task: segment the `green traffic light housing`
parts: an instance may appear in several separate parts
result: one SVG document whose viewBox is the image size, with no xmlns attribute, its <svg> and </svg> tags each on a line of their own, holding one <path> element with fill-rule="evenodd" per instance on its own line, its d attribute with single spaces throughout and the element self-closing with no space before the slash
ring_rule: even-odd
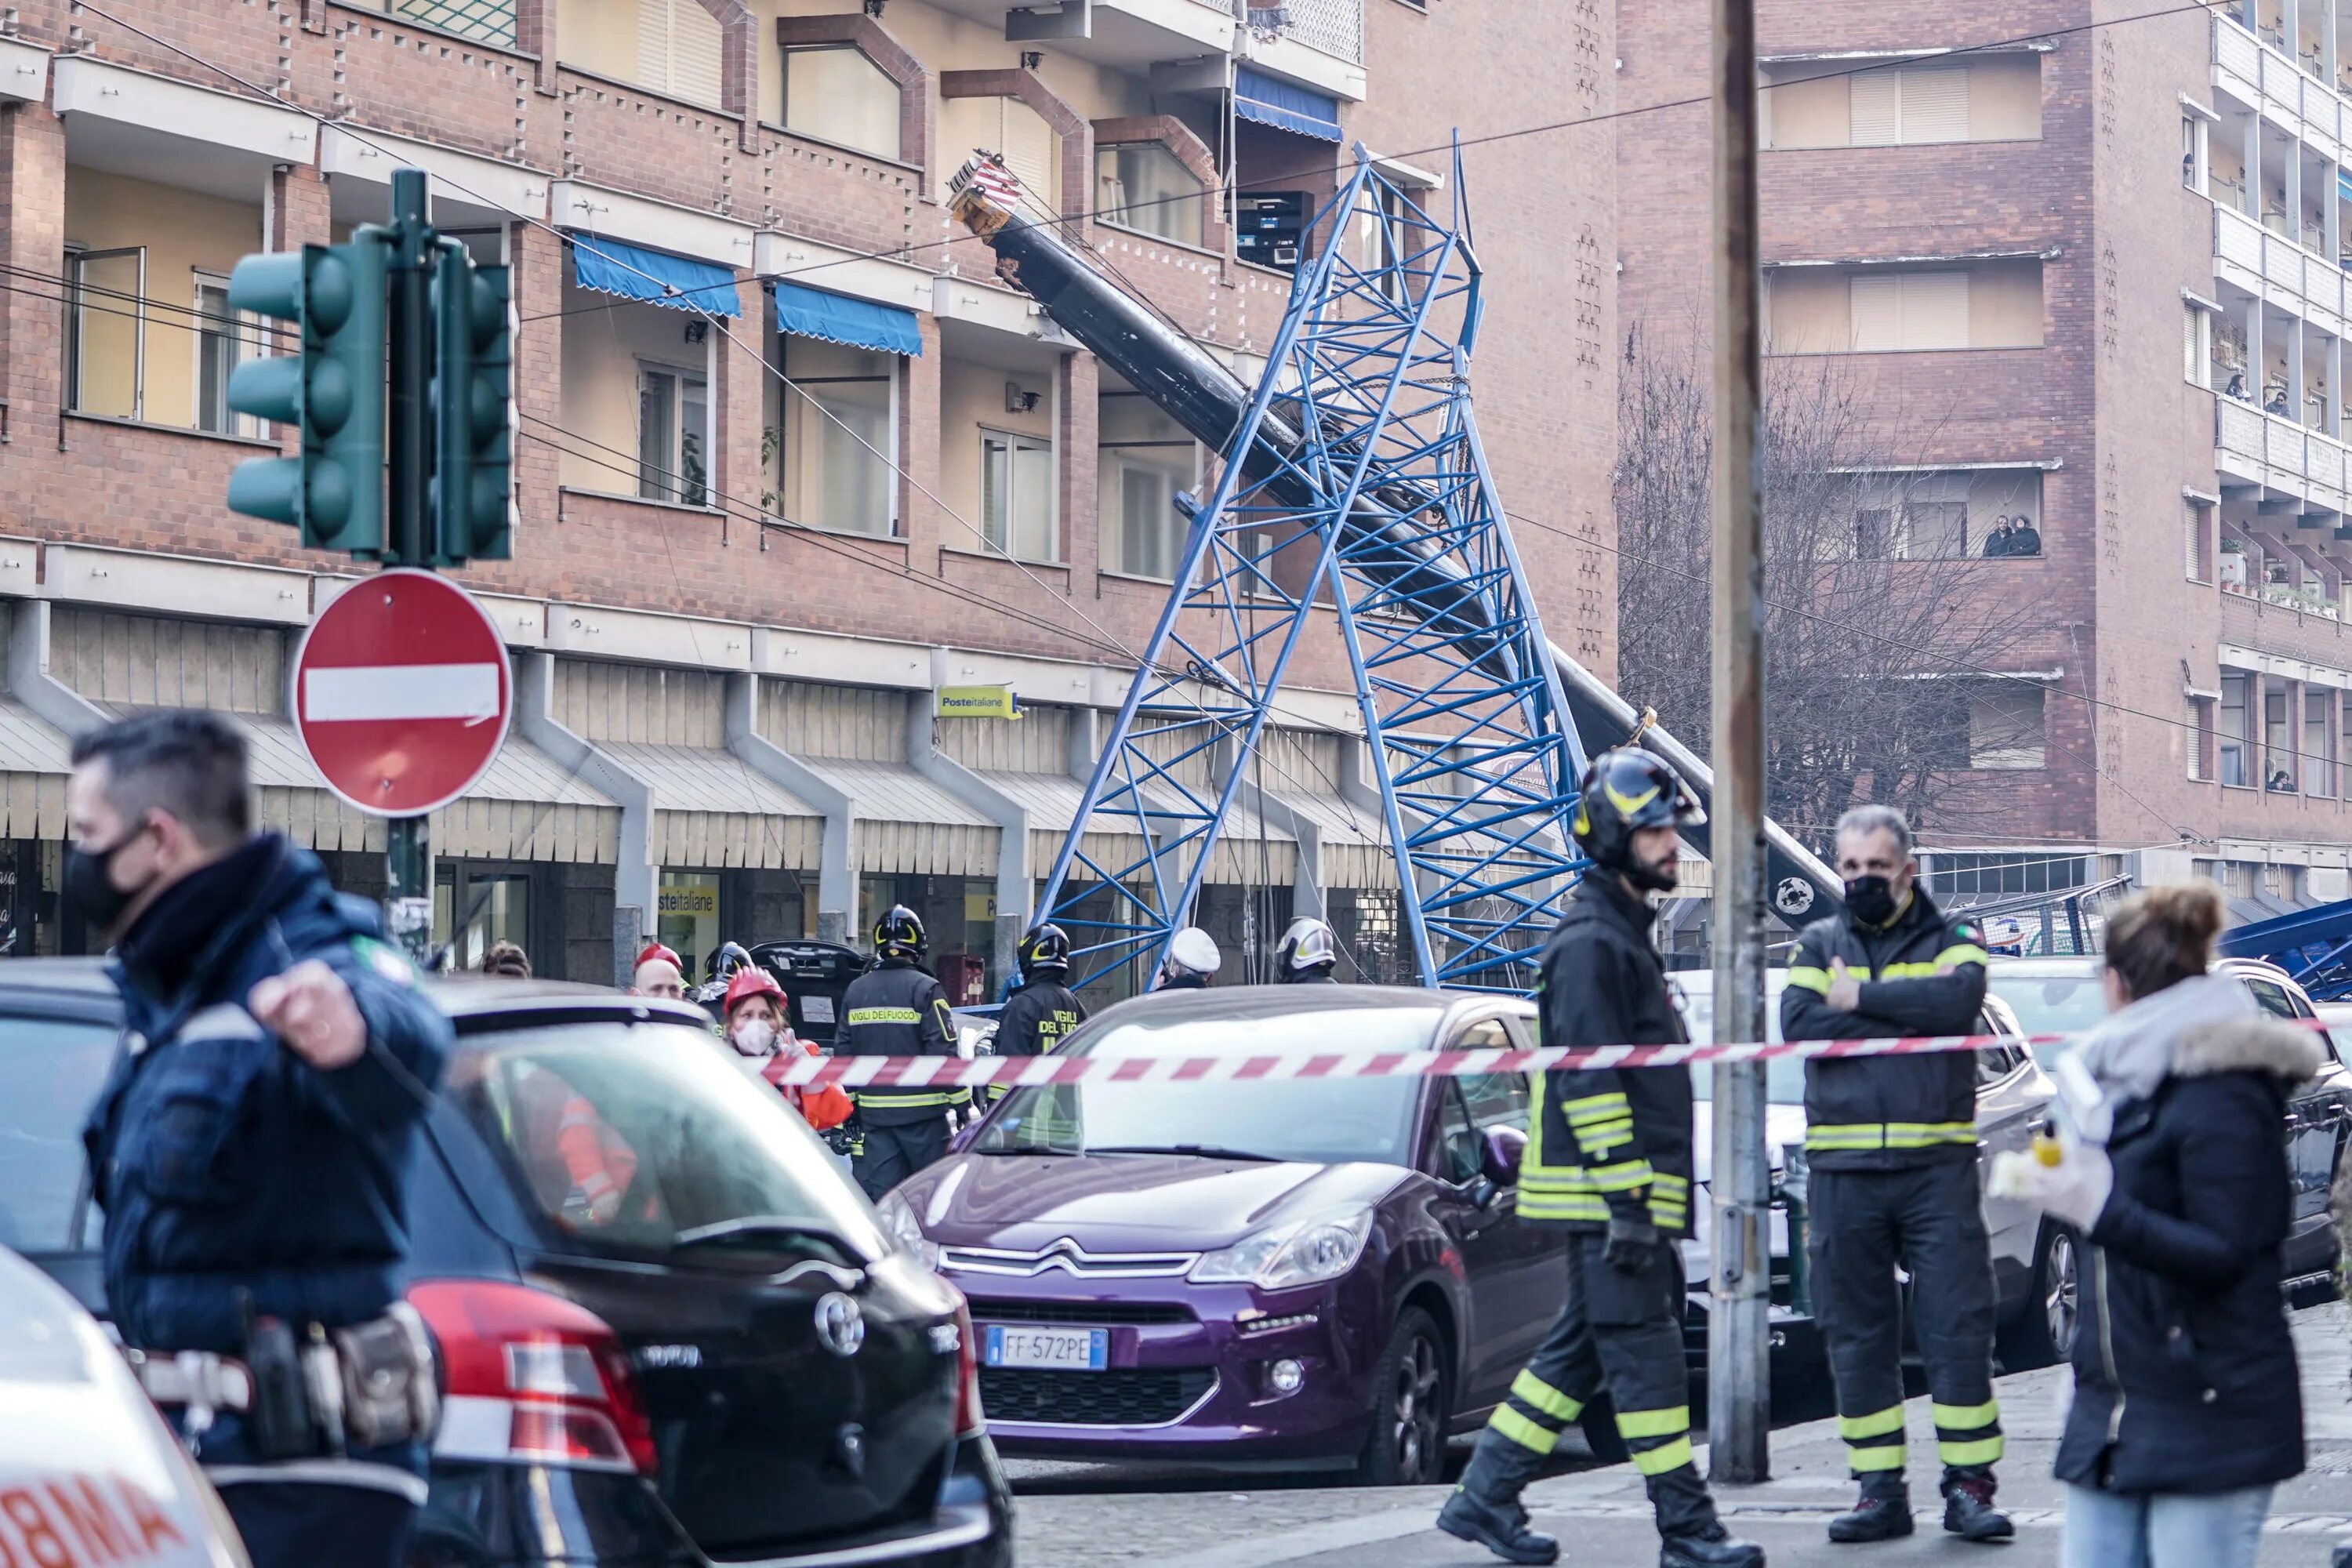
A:
<svg viewBox="0 0 2352 1568">
<path fill-rule="evenodd" d="M 509 558 L 515 514 L 512 469 L 514 439 L 513 351 L 515 331 L 509 268 L 476 266 L 462 246 L 444 240 L 433 282 L 436 343 L 433 392 L 436 442 L 433 485 L 435 561 L 443 565 Z"/>
</svg>

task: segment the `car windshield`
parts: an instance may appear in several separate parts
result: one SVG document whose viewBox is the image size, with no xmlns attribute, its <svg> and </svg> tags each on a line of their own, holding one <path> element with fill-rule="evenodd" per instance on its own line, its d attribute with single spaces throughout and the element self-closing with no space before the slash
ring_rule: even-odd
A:
<svg viewBox="0 0 2352 1568">
<path fill-rule="evenodd" d="M 2019 973 L 1995 963 L 1989 972 L 1990 990 L 2012 1010 L 2024 1035 L 2032 1036 L 2071 1033 L 2096 1025 L 2107 1013 L 2101 980 L 2095 971 L 2074 974 Z"/>
<path fill-rule="evenodd" d="M 1714 1037 L 1711 986 L 1691 984 L 1689 975 L 1677 981 L 1686 1026 L 1694 1041 L 1712 1043 Z M 1804 1093 L 1804 1068 L 1801 1060 L 1794 1058 L 1770 1058 L 1767 1064 L 1768 1101 L 1778 1104 L 1801 1104 Z M 1785 986 L 1785 973 L 1769 971 L 1767 979 L 1766 1038 L 1773 1042 L 1781 1039 L 1779 1017 L 1780 998 Z M 1710 1099 L 1713 1075 L 1710 1063 L 1693 1063 L 1690 1068 L 1696 1098 L 1703 1101 Z"/>
<path fill-rule="evenodd" d="M 116 1028 L 82 1020 L 0 1016 L 0 1246 L 37 1255 L 74 1248 L 73 1222 L 85 1165 L 81 1128 L 102 1087 L 116 1048 Z"/>
<path fill-rule="evenodd" d="M 972 1146 L 981 1154 L 1215 1150 L 1288 1161 L 1405 1163 L 1421 1086 L 1416 1079 L 1295 1081 L 1280 1095 L 1254 1093 L 1222 1083 L 1087 1083 L 1015 1089 Z M 1092 1058 L 1143 1058 L 1217 1056 L 1321 1048 L 1397 1051 L 1425 1049 L 1431 1045 L 1438 1010 L 1352 1008 L 1229 1018 L 1202 1017 L 1195 1009 L 1157 1017 L 1142 1005 L 1070 1042 L 1066 1053 Z"/>
<path fill-rule="evenodd" d="M 520 1211 L 526 1234 L 507 1237 L 518 1245 L 562 1254 L 675 1262 L 684 1248 L 699 1266 L 727 1252 L 849 1252 L 845 1263 L 878 1258 L 889 1249 L 868 1208 L 832 1164 L 823 1145 L 773 1090 L 752 1078 L 704 1031 L 666 1023 L 630 1025 L 616 1020 L 462 1037 L 445 1081 L 444 1097 L 495 1154 L 495 1173 L 456 1160 L 463 1183 L 501 1182 L 513 1199 L 479 1204 L 495 1228 L 512 1228 L 498 1217 Z"/>
</svg>

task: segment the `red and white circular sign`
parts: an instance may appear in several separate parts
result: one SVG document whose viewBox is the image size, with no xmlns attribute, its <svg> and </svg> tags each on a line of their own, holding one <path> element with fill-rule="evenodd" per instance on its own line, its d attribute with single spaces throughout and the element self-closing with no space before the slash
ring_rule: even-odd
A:
<svg viewBox="0 0 2352 1568">
<path fill-rule="evenodd" d="M 512 710 L 512 668 L 497 625 L 465 590 L 429 572 L 405 568 L 383 571 L 346 589 L 311 625 L 296 652 L 291 708 L 306 750 L 330 789 L 362 810 L 384 816 L 419 816 L 459 797 L 487 769 L 503 742 Z"/>
</svg>

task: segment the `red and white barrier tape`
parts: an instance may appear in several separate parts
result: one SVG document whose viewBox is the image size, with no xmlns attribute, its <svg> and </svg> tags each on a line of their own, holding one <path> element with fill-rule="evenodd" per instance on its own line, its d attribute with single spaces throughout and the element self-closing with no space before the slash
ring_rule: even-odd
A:
<svg viewBox="0 0 2352 1568">
<path fill-rule="evenodd" d="M 1476 1076 L 1495 1073 L 1664 1067 L 1704 1061 L 1916 1054 L 2063 1043 L 2069 1035 L 1953 1036 L 1789 1042 L 1587 1047 L 1455 1051 L 1297 1051 L 1185 1057 L 1033 1057 L 803 1058 L 782 1070 L 779 1082 L 786 1086 L 946 1088 L 1002 1084 L 1015 1087 L 1087 1082 L 1156 1084 Z"/>
</svg>

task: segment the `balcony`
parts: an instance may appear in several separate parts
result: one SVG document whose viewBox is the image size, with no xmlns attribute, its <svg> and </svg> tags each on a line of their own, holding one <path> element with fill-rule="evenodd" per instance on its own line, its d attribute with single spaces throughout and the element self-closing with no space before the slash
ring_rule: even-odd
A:
<svg viewBox="0 0 2352 1568">
<path fill-rule="evenodd" d="M 2313 510 L 2344 514 L 2347 505 L 2347 459 L 2352 454 L 2343 444 L 2239 400 L 2216 394 L 2216 468 L 2226 476 L 2295 496 L 2308 502 Z"/>
<path fill-rule="evenodd" d="M 2337 336 L 2347 334 L 2347 276 L 2337 265 L 2257 223 L 2240 211 L 2216 204 L 2213 212 L 2213 248 L 2217 275 Z"/>
<path fill-rule="evenodd" d="M 2352 140 L 2352 105 L 2329 84 L 2310 74 L 2305 67 L 2266 41 L 2258 39 L 2232 18 L 2214 16 L 2213 72 L 2215 85 L 2273 120 L 2336 162 L 2344 162 L 2344 143 Z"/>
<path fill-rule="evenodd" d="M 1045 42 L 1095 63 L 1138 72 L 1155 65 L 1230 54 L 1234 46 L 1236 18 L 1231 0 L 1063 0 L 1057 7 L 1034 0 L 929 0 L 941 9 L 998 28 L 1010 42 Z"/>
<path fill-rule="evenodd" d="M 2318 602 L 2280 603 L 2246 589 L 2228 589 L 2222 595 L 2220 636 L 2223 646 L 2249 649 L 2335 669 L 2352 668 L 2352 628 L 2336 615 L 2327 614 Z M 2290 591 L 2273 589 L 2273 593 L 2287 595 Z"/>
</svg>

